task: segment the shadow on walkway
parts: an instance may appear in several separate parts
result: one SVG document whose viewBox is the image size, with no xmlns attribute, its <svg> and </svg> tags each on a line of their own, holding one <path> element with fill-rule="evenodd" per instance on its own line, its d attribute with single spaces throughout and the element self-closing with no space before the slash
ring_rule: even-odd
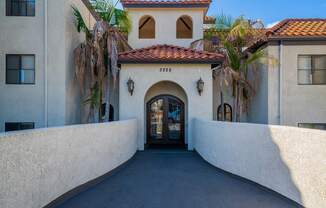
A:
<svg viewBox="0 0 326 208">
<path fill-rule="evenodd" d="M 56 206 L 56 208 L 120 208 L 180 208 L 184 207 L 191 208 L 263 208 L 300 207 L 297 204 L 285 198 L 278 194 L 258 185 L 227 173 L 212 166 L 203 160 L 197 153 L 180 150 L 150 150 L 143 152 L 138 152 L 132 160 L 125 166 L 106 178 L 96 185 L 84 191 Z"/>
</svg>

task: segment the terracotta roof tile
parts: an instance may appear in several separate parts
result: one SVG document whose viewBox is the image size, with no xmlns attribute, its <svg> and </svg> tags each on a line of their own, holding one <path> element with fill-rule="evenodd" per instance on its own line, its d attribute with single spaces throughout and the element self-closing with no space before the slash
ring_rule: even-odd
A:
<svg viewBox="0 0 326 208">
<path fill-rule="evenodd" d="M 326 19 L 320 19 L 314 18 L 316 19 L 286 19 L 282 21 L 273 27 L 265 31 L 262 31 L 262 35 L 258 38 L 253 41 L 248 48 L 250 50 L 254 50 L 264 44 L 270 40 L 287 40 L 296 39 L 294 40 L 300 39 L 304 40 L 319 39 L 326 39 Z"/>
<path fill-rule="evenodd" d="M 155 5 L 194 5 L 209 5 L 211 2 L 211 0 L 121 0 L 122 5 L 125 7 L 131 6 L 134 5 L 134 6 L 141 5 L 150 5 L 148 6 Z"/>
<path fill-rule="evenodd" d="M 177 46 L 169 45 L 155 45 L 150 47 L 138 49 L 133 50 L 125 52 L 119 54 L 119 63 L 215 63 L 220 62 L 224 59 L 223 55 L 216 53 L 211 53 L 203 51 L 199 51 L 187 48 Z"/>
<path fill-rule="evenodd" d="M 285 19 L 267 31 L 266 35 L 271 38 L 290 37 L 326 37 L 326 19 Z"/>
</svg>

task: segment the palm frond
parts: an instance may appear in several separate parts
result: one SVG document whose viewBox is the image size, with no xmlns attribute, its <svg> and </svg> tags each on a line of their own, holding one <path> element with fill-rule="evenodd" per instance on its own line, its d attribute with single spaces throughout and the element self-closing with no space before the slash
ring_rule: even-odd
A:
<svg viewBox="0 0 326 208">
<path fill-rule="evenodd" d="M 85 23 L 81 14 L 78 9 L 72 6 L 73 11 L 73 15 L 74 15 L 76 19 L 75 24 L 78 32 L 85 32 L 85 33 L 89 32 L 89 31 Z"/>
<path fill-rule="evenodd" d="M 231 29 L 234 22 L 233 18 L 231 18 L 233 17 L 228 15 L 222 14 L 218 16 L 217 15 L 215 25 L 216 29 L 225 30 L 229 30 Z"/>
<path fill-rule="evenodd" d="M 226 51 L 227 59 L 228 63 L 232 69 L 236 71 L 240 71 L 241 67 L 241 58 L 237 51 L 237 50 L 230 42 L 226 41 L 223 43 Z"/>
<path fill-rule="evenodd" d="M 248 65 L 253 64 L 255 62 L 259 61 L 264 57 L 266 56 L 264 51 L 262 49 L 258 49 L 258 50 L 254 52 L 249 54 L 248 58 L 245 60 L 245 64 Z"/>
<path fill-rule="evenodd" d="M 96 108 L 100 106 L 100 91 L 99 87 L 97 83 L 95 83 L 94 87 L 92 89 L 90 97 L 86 99 L 83 103 L 84 105 L 89 104 L 94 108 Z"/>
</svg>

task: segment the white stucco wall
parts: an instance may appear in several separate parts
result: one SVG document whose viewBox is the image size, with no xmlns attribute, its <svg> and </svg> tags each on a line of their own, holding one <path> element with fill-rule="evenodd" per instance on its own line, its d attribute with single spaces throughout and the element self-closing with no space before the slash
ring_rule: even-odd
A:
<svg viewBox="0 0 326 208">
<path fill-rule="evenodd" d="M 33 130 L 13 133 L 4 133 L 0 134 L 0 208 L 16 208 L 20 207 L 29 208 L 38 208 L 43 207 L 58 197 L 74 188 L 100 176 L 112 170 L 128 160 L 134 155 L 137 149 L 137 124 L 136 120 L 87 125 L 80 125 L 55 128 Z"/>
<path fill-rule="evenodd" d="M 272 42 L 267 45 L 266 50 L 269 57 L 277 63 L 266 65 L 261 65 L 258 70 L 262 72 L 260 78 L 260 86 L 250 106 L 249 121 L 252 122 L 274 124 L 278 124 L 290 126 L 298 126 L 298 123 L 326 123 L 326 97 L 324 96 L 326 91 L 326 85 L 299 85 L 297 80 L 298 74 L 298 55 L 319 55 L 326 54 L 326 42 L 297 42 L 283 41 L 281 46 L 279 42 Z"/>
<path fill-rule="evenodd" d="M 326 123 L 326 85 L 298 85 L 297 78 L 297 63 L 298 55 L 326 55 L 326 42 L 322 45 L 300 45 L 284 44 L 283 49 L 282 74 L 281 78 L 282 82 L 281 89 L 282 89 L 281 96 L 281 124 L 285 125 L 296 126 L 300 123 Z"/>
<path fill-rule="evenodd" d="M 213 108 L 212 92 L 213 94 L 211 66 L 208 64 L 151 64 L 124 64 L 121 66 L 120 77 L 120 84 L 119 115 L 121 119 L 137 118 L 138 122 L 138 149 L 143 151 L 146 140 L 145 113 L 145 96 L 148 90 L 155 84 L 162 81 L 169 81 L 178 84 L 184 91 L 186 93 L 188 104 L 187 120 L 185 122 L 186 129 L 188 129 L 186 141 L 189 149 L 193 149 L 192 136 L 192 121 L 194 118 L 213 119 L 212 107 Z M 130 96 L 126 84 L 129 78 L 133 79 L 135 83 L 135 88 L 134 95 Z M 196 87 L 196 82 L 201 78 L 205 83 L 205 88 L 201 97 L 199 94 Z M 171 72 L 160 72 L 161 67 L 171 68 Z"/>
<path fill-rule="evenodd" d="M 15 17 L 5 16 L 5 1 L 0 1 L 0 83 L 0 132 L 4 131 L 5 122 L 35 122 L 35 127 L 38 128 L 48 126 L 57 126 L 79 122 L 79 91 L 75 81 L 73 61 L 73 50 L 79 43 L 85 40 L 85 35 L 77 33 L 74 23 L 74 18 L 71 7 L 74 6 L 80 10 L 88 25 L 92 25 L 95 21 L 83 3 L 79 0 L 58 0 L 54 1 L 50 0 L 36 0 L 36 13 L 35 17 Z M 6 69 L 6 54 L 35 54 L 35 85 L 5 85 Z M 47 10 L 45 7 L 45 2 L 47 2 Z M 47 91 L 45 85 L 47 79 Z M 47 65 L 45 62 L 47 56 Z M 47 70 L 47 78 L 45 76 Z"/>
<path fill-rule="evenodd" d="M 227 123 L 211 121 L 196 120 L 194 127 L 194 136 L 195 142 L 194 147 L 203 158 L 215 166 L 258 183 L 275 191 L 299 203 L 308 208 L 317 208 L 326 207 L 326 132 L 317 130 L 303 129 L 291 127 L 262 125 L 242 123 Z"/>
<path fill-rule="evenodd" d="M 249 67 L 248 74 L 248 79 L 254 88 L 255 92 L 253 96 L 250 101 L 250 103 L 248 109 L 248 122 L 255 123 L 264 124 L 268 124 L 268 118 L 269 112 L 268 114 L 269 99 L 268 95 L 269 95 L 268 89 L 269 79 L 271 76 L 269 73 L 269 69 L 267 64 L 257 63 L 256 64 Z M 266 54 L 268 53 L 268 48 L 263 49 L 265 50 Z"/>
<path fill-rule="evenodd" d="M 132 27 L 131 31 L 128 36 L 128 43 L 134 48 L 140 48 L 158 44 L 169 44 L 186 47 L 189 47 L 191 42 L 203 38 L 203 28 L 204 8 L 136 8 L 128 8 L 128 12 L 132 21 Z M 176 39 L 176 20 L 183 15 L 187 15 L 191 17 L 193 21 L 193 39 Z M 139 21 L 144 15 L 149 15 L 153 17 L 156 23 L 155 27 L 156 35 L 154 39 L 139 39 L 138 35 Z"/>
<path fill-rule="evenodd" d="M 6 16 L 6 1 L 2 0 L 0 3 L 0 82 L 0 132 L 5 130 L 5 122 L 15 122 L 19 121 L 24 122 L 35 122 L 35 127 L 40 127 L 44 126 L 44 45 L 44 1 L 40 0 L 36 0 L 36 17 L 16 17 Z M 35 85 L 6 85 L 6 54 L 35 54 Z"/>
</svg>

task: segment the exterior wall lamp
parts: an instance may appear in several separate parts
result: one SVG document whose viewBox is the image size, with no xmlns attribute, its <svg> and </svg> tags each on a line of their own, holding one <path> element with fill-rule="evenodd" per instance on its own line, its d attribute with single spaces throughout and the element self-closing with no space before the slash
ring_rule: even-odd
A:
<svg viewBox="0 0 326 208">
<path fill-rule="evenodd" d="M 197 89 L 200 96 L 201 96 L 202 93 L 204 89 L 204 84 L 205 84 L 203 80 L 202 79 L 201 77 L 197 82 Z"/>
<path fill-rule="evenodd" d="M 135 84 L 133 80 L 130 78 L 129 79 L 127 83 L 128 89 L 128 91 L 132 97 L 135 88 Z"/>
</svg>

